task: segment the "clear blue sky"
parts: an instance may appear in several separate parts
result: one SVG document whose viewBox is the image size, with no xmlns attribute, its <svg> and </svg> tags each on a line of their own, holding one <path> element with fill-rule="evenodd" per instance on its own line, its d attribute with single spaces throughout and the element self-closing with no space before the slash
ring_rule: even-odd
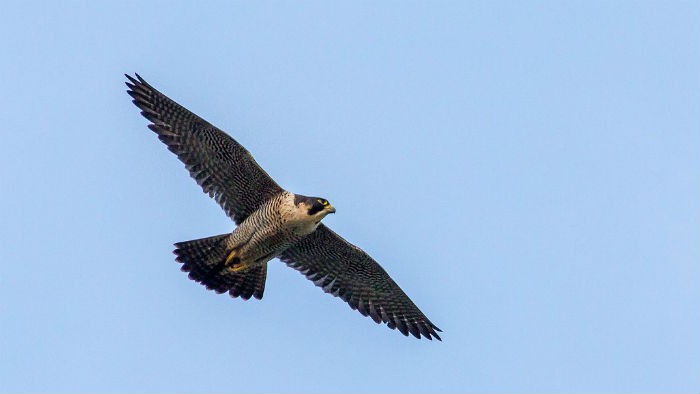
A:
<svg viewBox="0 0 700 394">
<path fill-rule="evenodd" d="M 697 2 L 535 2 L 373 3 L 304 2 L 189 4 L 183 2 L 7 3 L 2 6 L 0 80 L 0 210 L 0 392 L 330 392 L 699 392 L 700 386 L 700 155 L 699 8 Z M 241 142 L 283 187 L 304 194 L 325 196 L 339 211 L 325 223 L 375 257 L 443 332 L 443 342 L 418 341 L 371 322 L 276 260 L 270 267 L 264 300 L 244 302 L 210 292 L 186 278 L 172 258 L 172 243 L 232 231 L 233 224 L 187 175 L 182 164 L 158 141 L 125 92 L 123 73 L 137 72 L 162 91 L 225 130 Z"/>
</svg>

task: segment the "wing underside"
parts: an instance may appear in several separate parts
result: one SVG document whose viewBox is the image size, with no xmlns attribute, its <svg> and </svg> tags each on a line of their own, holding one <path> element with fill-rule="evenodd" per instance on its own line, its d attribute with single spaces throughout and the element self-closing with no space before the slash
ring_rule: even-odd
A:
<svg viewBox="0 0 700 394">
<path fill-rule="evenodd" d="M 282 191 L 281 187 L 258 165 L 247 150 L 227 134 L 175 102 L 154 88 L 136 73 L 136 78 L 126 75 L 129 80 L 126 84 L 129 88 L 128 93 L 133 99 L 133 103 L 142 110 L 141 114 L 151 122 L 148 127 L 156 133 L 161 141 L 183 162 L 191 175 L 207 194 L 217 201 L 229 217 L 239 224 L 269 198 Z"/>
<path fill-rule="evenodd" d="M 341 298 L 348 303 L 350 307 L 371 318 L 378 323 L 386 323 L 388 327 L 397 329 L 404 335 L 410 334 L 418 338 L 422 337 L 441 339 L 437 332 L 442 331 L 426 317 L 377 262 L 363 251 L 345 240 L 321 223 L 317 230 L 283 253 L 280 259 L 303 274 L 326 292 Z"/>
</svg>

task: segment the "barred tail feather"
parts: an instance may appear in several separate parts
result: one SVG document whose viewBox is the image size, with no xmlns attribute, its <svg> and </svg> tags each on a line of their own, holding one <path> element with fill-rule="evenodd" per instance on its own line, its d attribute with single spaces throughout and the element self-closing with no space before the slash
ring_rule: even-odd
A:
<svg viewBox="0 0 700 394">
<path fill-rule="evenodd" d="M 226 242 L 225 241 L 229 234 L 224 234 L 205 238 L 175 243 L 176 262 L 182 263 L 181 271 L 189 272 L 189 278 L 202 284 L 208 289 L 220 293 L 228 292 L 233 297 L 240 297 L 247 300 L 252 296 L 258 299 L 262 299 L 264 291 L 266 279 L 267 264 L 246 271 L 234 273 L 227 270 L 225 266 L 225 260 L 227 256 Z"/>
</svg>

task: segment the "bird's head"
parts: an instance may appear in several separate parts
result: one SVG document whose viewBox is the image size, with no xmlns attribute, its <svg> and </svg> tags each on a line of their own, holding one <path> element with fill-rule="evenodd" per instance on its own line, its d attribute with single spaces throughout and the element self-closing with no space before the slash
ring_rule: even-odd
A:
<svg viewBox="0 0 700 394">
<path fill-rule="evenodd" d="M 325 199 L 320 197 L 308 197 L 296 195 L 295 201 L 296 205 L 306 210 L 307 215 L 313 218 L 316 223 L 320 222 L 325 216 L 331 213 L 335 213 L 336 209 Z"/>
</svg>

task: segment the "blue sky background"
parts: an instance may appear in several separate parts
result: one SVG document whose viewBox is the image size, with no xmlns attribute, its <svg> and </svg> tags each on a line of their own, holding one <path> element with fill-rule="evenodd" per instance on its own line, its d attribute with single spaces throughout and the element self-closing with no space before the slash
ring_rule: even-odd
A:
<svg viewBox="0 0 700 394">
<path fill-rule="evenodd" d="M 0 188 L 0 391 L 7 392 L 640 392 L 698 392 L 700 385 L 700 106 L 698 2 L 567 2 L 341 3 L 335 2 L 209 3 L 119 1 L 115 2 L 4 2 L 0 27 Z M 270 267 L 264 300 L 244 302 L 208 292 L 180 272 L 171 252 L 172 243 L 231 231 L 234 225 L 189 177 L 181 163 L 155 138 L 125 92 L 123 73 L 138 72 L 156 87 L 235 137 L 282 186 L 298 193 L 325 196 L 339 211 L 325 223 L 375 257 L 444 333 L 442 342 L 417 341 L 371 322 L 276 260 Z"/>
</svg>

